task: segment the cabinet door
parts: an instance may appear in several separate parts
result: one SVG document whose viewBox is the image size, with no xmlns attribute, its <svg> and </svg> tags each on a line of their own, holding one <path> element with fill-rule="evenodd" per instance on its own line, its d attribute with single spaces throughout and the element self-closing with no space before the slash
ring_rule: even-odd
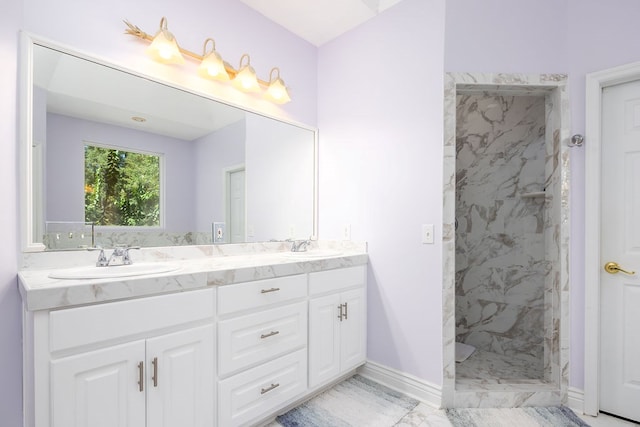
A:
<svg viewBox="0 0 640 427">
<path fill-rule="evenodd" d="M 309 305 L 309 387 L 314 387 L 338 376 L 340 372 L 340 333 L 339 306 L 341 302 L 339 293 L 323 297 L 311 299 Z"/>
<path fill-rule="evenodd" d="M 143 340 L 59 359 L 51 362 L 51 410 L 52 427 L 145 427 L 145 407 L 144 376 L 140 375 L 138 364 L 145 360 L 145 345 Z M 144 386 L 138 385 L 141 379 Z"/>
<path fill-rule="evenodd" d="M 341 293 L 341 301 L 343 305 L 344 320 L 340 324 L 341 332 L 341 338 L 340 347 L 341 373 L 362 364 L 366 359 L 366 325 L 365 290 L 361 288 Z"/>
<path fill-rule="evenodd" d="M 214 391 L 214 330 L 212 324 L 154 338 L 147 341 L 147 395 L 147 425 L 153 427 L 208 427 L 213 425 L 215 400 Z"/>
</svg>

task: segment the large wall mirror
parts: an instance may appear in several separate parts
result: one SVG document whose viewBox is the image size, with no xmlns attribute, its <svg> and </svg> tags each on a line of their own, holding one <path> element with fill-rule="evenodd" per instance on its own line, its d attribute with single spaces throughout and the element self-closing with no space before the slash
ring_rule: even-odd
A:
<svg viewBox="0 0 640 427">
<path fill-rule="evenodd" d="M 24 250 L 71 250 L 94 246 L 111 247 L 117 244 L 157 246 L 255 242 L 291 239 L 305 239 L 316 235 L 317 134 L 314 129 L 253 113 L 164 82 L 159 82 L 123 68 L 23 35 L 21 91 L 22 196 Z"/>
</svg>

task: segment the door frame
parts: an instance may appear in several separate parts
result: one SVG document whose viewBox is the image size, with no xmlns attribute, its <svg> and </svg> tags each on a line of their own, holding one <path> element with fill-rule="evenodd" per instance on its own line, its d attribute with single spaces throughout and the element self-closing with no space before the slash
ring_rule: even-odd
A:
<svg viewBox="0 0 640 427">
<path fill-rule="evenodd" d="M 585 131 L 587 137 L 585 145 L 585 263 L 584 267 L 585 281 L 585 313 L 584 390 L 584 414 L 595 416 L 599 413 L 599 400 L 600 324 L 600 254 L 601 232 L 600 228 L 601 214 L 601 194 L 602 106 L 602 90 L 609 86 L 640 80 L 640 61 L 621 66 L 587 74 L 586 78 Z"/>
</svg>

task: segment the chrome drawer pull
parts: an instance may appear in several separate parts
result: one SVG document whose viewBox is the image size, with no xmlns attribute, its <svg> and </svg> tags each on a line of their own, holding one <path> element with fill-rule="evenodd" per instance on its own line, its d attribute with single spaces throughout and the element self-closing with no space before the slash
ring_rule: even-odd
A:
<svg viewBox="0 0 640 427">
<path fill-rule="evenodd" d="M 139 391 L 142 392 L 144 391 L 144 362 L 140 361 L 138 365 L 138 379 Z"/>
<path fill-rule="evenodd" d="M 263 294 L 267 293 L 276 292 L 280 290 L 280 288 L 272 288 L 268 289 L 262 289 L 261 292 Z"/>
<path fill-rule="evenodd" d="M 152 379 L 154 387 L 157 387 L 158 385 L 158 358 L 156 357 L 154 357 L 152 361 L 153 368 L 153 372 Z"/>
<path fill-rule="evenodd" d="M 337 317 L 342 323 L 344 315 L 343 312 L 343 304 L 340 304 L 339 306 L 338 304 L 339 314 Z"/>
<path fill-rule="evenodd" d="M 271 386 L 270 386 L 266 388 L 262 388 L 261 391 L 261 395 L 273 390 L 281 385 L 279 383 L 273 384 L 272 382 Z"/>
<path fill-rule="evenodd" d="M 263 334 L 261 335 L 261 339 L 270 338 L 268 337 L 274 336 L 280 333 L 278 332 L 280 331 L 271 331 L 271 332 L 267 334 Z"/>
<path fill-rule="evenodd" d="M 343 304 L 344 308 L 344 319 L 347 320 L 348 320 L 348 303 L 346 302 Z"/>
</svg>

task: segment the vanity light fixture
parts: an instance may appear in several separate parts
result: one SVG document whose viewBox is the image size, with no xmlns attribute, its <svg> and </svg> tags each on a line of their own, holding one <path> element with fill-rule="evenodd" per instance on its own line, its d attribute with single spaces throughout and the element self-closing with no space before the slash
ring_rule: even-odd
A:
<svg viewBox="0 0 640 427">
<path fill-rule="evenodd" d="M 283 104 L 288 102 L 291 100 L 284 82 L 280 77 L 280 72 L 279 68 L 275 67 L 270 71 L 269 85 L 265 93 L 264 97 L 269 100 L 276 103 Z M 274 71 L 276 75 L 274 79 Z"/>
<path fill-rule="evenodd" d="M 220 54 L 215 49 L 215 41 L 211 38 L 207 38 L 204 43 L 203 52 L 203 58 L 198 68 L 198 73 L 205 78 L 210 78 L 223 81 L 228 81 L 230 78 L 225 68 L 225 65 Z M 211 51 L 207 52 L 207 46 L 211 41 Z"/>
<path fill-rule="evenodd" d="M 146 52 L 150 57 L 159 62 L 167 64 L 184 64 L 185 61 L 178 46 L 175 38 L 172 33 L 168 31 L 167 22 L 166 18 L 164 16 L 160 22 L 160 27 L 153 39 L 151 45 L 147 48 Z"/>
<path fill-rule="evenodd" d="M 249 55 L 245 53 L 241 56 L 239 69 L 233 81 L 234 86 L 239 89 L 246 92 L 256 92 L 260 90 L 260 88 L 255 70 L 250 64 L 250 59 Z M 245 58 L 247 60 L 245 66 L 242 65 Z"/>
<path fill-rule="evenodd" d="M 240 59 L 239 70 L 235 69 L 222 59 L 220 55 L 215 49 L 215 41 L 210 38 L 205 39 L 202 56 L 180 47 L 172 33 L 167 30 L 167 21 L 164 16 L 160 22 L 160 28 L 154 37 L 144 32 L 138 27 L 125 20 L 127 27 L 125 33 L 132 35 L 151 43 L 146 52 L 156 61 L 167 64 L 183 64 L 185 55 L 200 62 L 198 69 L 198 74 L 203 77 L 223 81 L 231 81 L 233 86 L 244 92 L 259 92 L 264 90 L 264 98 L 280 105 L 291 101 L 288 90 L 280 76 L 280 70 L 276 67 L 271 69 L 269 81 L 265 81 L 258 78 L 254 69 L 250 63 L 250 58 L 248 54 L 243 54 Z M 211 50 L 207 51 L 210 42 Z"/>
</svg>

